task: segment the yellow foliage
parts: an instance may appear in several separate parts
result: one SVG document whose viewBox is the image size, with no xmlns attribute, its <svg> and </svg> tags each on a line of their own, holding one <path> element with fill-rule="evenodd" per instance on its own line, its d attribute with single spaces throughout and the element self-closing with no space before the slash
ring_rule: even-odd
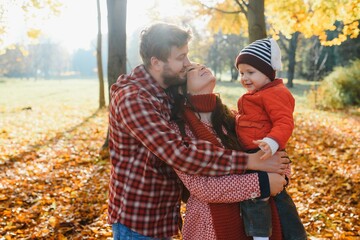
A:
<svg viewBox="0 0 360 240">
<path fill-rule="evenodd" d="M 239 34 L 241 33 L 247 35 L 247 21 L 244 15 L 242 14 L 222 14 L 218 11 L 214 11 L 212 17 L 217 20 L 213 21 L 210 21 L 208 26 L 211 29 L 215 32 L 218 32 L 220 29 L 224 34 L 235 33 Z"/>
<path fill-rule="evenodd" d="M 191 6 L 197 14 L 211 16 L 211 18 L 208 24 L 208 28 L 213 32 L 218 32 L 220 29 L 223 33 L 228 34 L 233 33 L 238 34 L 242 34 L 246 36 L 248 33 L 247 29 L 248 27 L 247 21 L 244 13 L 242 13 L 240 8 L 238 4 L 234 1 L 218 1 L 215 3 L 201 3 L 205 1 L 191 0 L 185 0 L 185 2 Z"/>
<path fill-rule="evenodd" d="M 10 50 L 12 50 L 16 49 L 16 45 L 14 44 L 12 44 L 8 46 L 9 51 Z"/>
<path fill-rule="evenodd" d="M 4 26 L 0 26 L 0 36 L 4 34 L 6 31 L 5 32 L 5 27 Z"/>
<path fill-rule="evenodd" d="M 286 1 L 270 0 L 265 0 L 265 14 L 267 23 L 270 27 L 269 34 L 275 37 L 281 33 L 289 39 L 293 33 L 298 32 L 302 33 L 305 38 L 309 38 L 313 36 L 317 36 L 322 44 L 327 46 L 338 45 L 345 41 L 348 37 L 355 38 L 359 36 L 360 3 L 360 0 L 339 0 L 335 1 L 323 0 L 290 0 Z M 244 13 L 242 13 L 239 4 L 242 3 L 244 8 L 247 8 L 243 1 L 227 0 L 215 2 L 210 6 L 206 6 L 199 1 L 189 0 L 187 1 L 192 2 L 192 6 L 196 6 L 198 13 L 207 15 L 211 17 L 208 25 L 210 29 L 216 32 L 220 29 L 225 33 L 233 33 L 238 34 L 247 30 L 247 21 Z M 326 31 L 341 30 L 337 38 L 331 40 L 327 40 Z M 335 23 L 340 22 L 343 24 L 342 29 L 337 29 Z M 221 11 L 216 11 L 215 8 L 223 10 Z M 233 12 L 233 14 L 225 13 L 223 12 Z"/>
<path fill-rule="evenodd" d="M 17 10 L 22 11 L 25 21 L 28 21 L 28 26 L 32 25 L 33 28 L 35 24 L 32 24 L 32 20 L 37 19 L 37 20 L 41 19 L 44 20 L 49 18 L 53 16 L 59 15 L 63 6 L 62 0 L 30 0 L 28 1 L 4 1 L 3 0 L 4 4 L 0 6 L 0 11 L 1 19 L 5 21 L 0 21 L 0 55 L 4 53 L 6 46 L 4 45 L 8 28 L 6 20 L 8 18 L 7 14 L 10 14 L 6 10 L 9 5 Z M 26 29 L 27 36 L 31 39 L 37 39 L 41 34 L 40 30 L 34 29 Z"/>
<path fill-rule="evenodd" d="M 33 6 L 33 7 L 37 8 L 41 8 L 41 4 L 39 0 L 31 0 L 31 2 Z"/>
<path fill-rule="evenodd" d="M 41 34 L 41 30 L 37 29 L 29 29 L 27 32 L 27 36 L 32 39 L 37 39 Z"/>
<path fill-rule="evenodd" d="M 20 46 L 19 49 L 23 56 L 28 56 L 29 55 L 29 51 L 22 46 Z"/>
</svg>

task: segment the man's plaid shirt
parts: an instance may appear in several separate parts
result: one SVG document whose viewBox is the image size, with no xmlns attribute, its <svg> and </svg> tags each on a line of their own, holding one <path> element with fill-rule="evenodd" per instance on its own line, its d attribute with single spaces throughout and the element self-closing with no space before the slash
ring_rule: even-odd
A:
<svg viewBox="0 0 360 240">
<path fill-rule="evenodd" d="M 180 204 L 181 182 L 172 168 L 188 173 L 213 176 L 244 172 L 248 158 L 243 153 L 219 148 L 205 141 L 184 138 L 169 127 L 171 100 L 160 86 L 145 69 L 143 65 L 139 65 L 129 76 L 120 76 L 116 83 L 111 86 L 111 102 L 109 108 L 109 135 L 110 157 L 112 167 L 111 171 L 108 213 L 108 220 L 110 224 L 121 223 L 143 235 L 160 238 L 173 236 L 178 234 L 178 226 L 180 219 Z"/>
</svg>

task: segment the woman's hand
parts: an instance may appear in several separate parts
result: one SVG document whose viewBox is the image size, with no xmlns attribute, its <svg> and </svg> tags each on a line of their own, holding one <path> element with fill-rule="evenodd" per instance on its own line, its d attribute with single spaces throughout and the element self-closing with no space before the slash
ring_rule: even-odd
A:
<svg viewBox="0 0 360 240">
<path fill-rule="evenodd" d="M 270 195 L 273 196 L 274 196 L 280 193 L 284 188 L 287 183 L 285 176 L 278 174 L 272 173 L 268 173 L 270 188 Z"/>
<path fill-rule="evenodd" d="M 273 173 L 284 174 L 287 168 L 290 161 L 285 151 L 279 151 L 277 152 L 272 156 L 267 159 L 263 160 L 260 159 L 263 153 L 262 151 L 258 151 L 258 152 L 250 154 L 248 154 L 249 158 L 248 159 L 248 164 L 247 169 L 250 170 L 255 170 L 264 171 L 269 173 Z"/>
</svg>

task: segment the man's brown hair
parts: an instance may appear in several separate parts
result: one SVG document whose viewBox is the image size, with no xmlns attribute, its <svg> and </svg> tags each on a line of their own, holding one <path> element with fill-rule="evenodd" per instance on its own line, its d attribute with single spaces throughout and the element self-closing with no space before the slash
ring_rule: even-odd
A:
<svg viewBox="0 0 360 240">
<path fill-rule="evenodd" d="M 165 23 L 156 23 L 145 29 L 141 32 L 140 37 L 140 53 L 143 63 L 145 67 L 149 67 L 151 58 L 154 57 L 166 63 L 170 55 L 172 46 L 181 47 L 187 45 L 191 38 L 191 30 L 182 28 L 176 25 Z"/>
</svg>

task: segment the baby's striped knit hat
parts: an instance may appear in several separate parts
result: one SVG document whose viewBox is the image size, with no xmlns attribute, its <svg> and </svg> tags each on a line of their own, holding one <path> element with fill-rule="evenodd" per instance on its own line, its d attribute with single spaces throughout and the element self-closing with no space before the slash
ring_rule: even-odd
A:
<svg viewBox="0 0 360 240">
<path fill-rule="evenodd" d="M 272 82 L 275 78 L 276 71 L 281 70 L 282 66 L 281 59 L 281 52 L 279 47 L 276 41 L 272 38 L 266 38 L 257 40 L 252 43 L 243 49 L 241 51 L 237 57 L 235 62 L 235 66 L 238 70 L 238 65 L 241 63 L 250 65 L 260 71 L 268 77 L 269 77 Z"/>
</svg>

